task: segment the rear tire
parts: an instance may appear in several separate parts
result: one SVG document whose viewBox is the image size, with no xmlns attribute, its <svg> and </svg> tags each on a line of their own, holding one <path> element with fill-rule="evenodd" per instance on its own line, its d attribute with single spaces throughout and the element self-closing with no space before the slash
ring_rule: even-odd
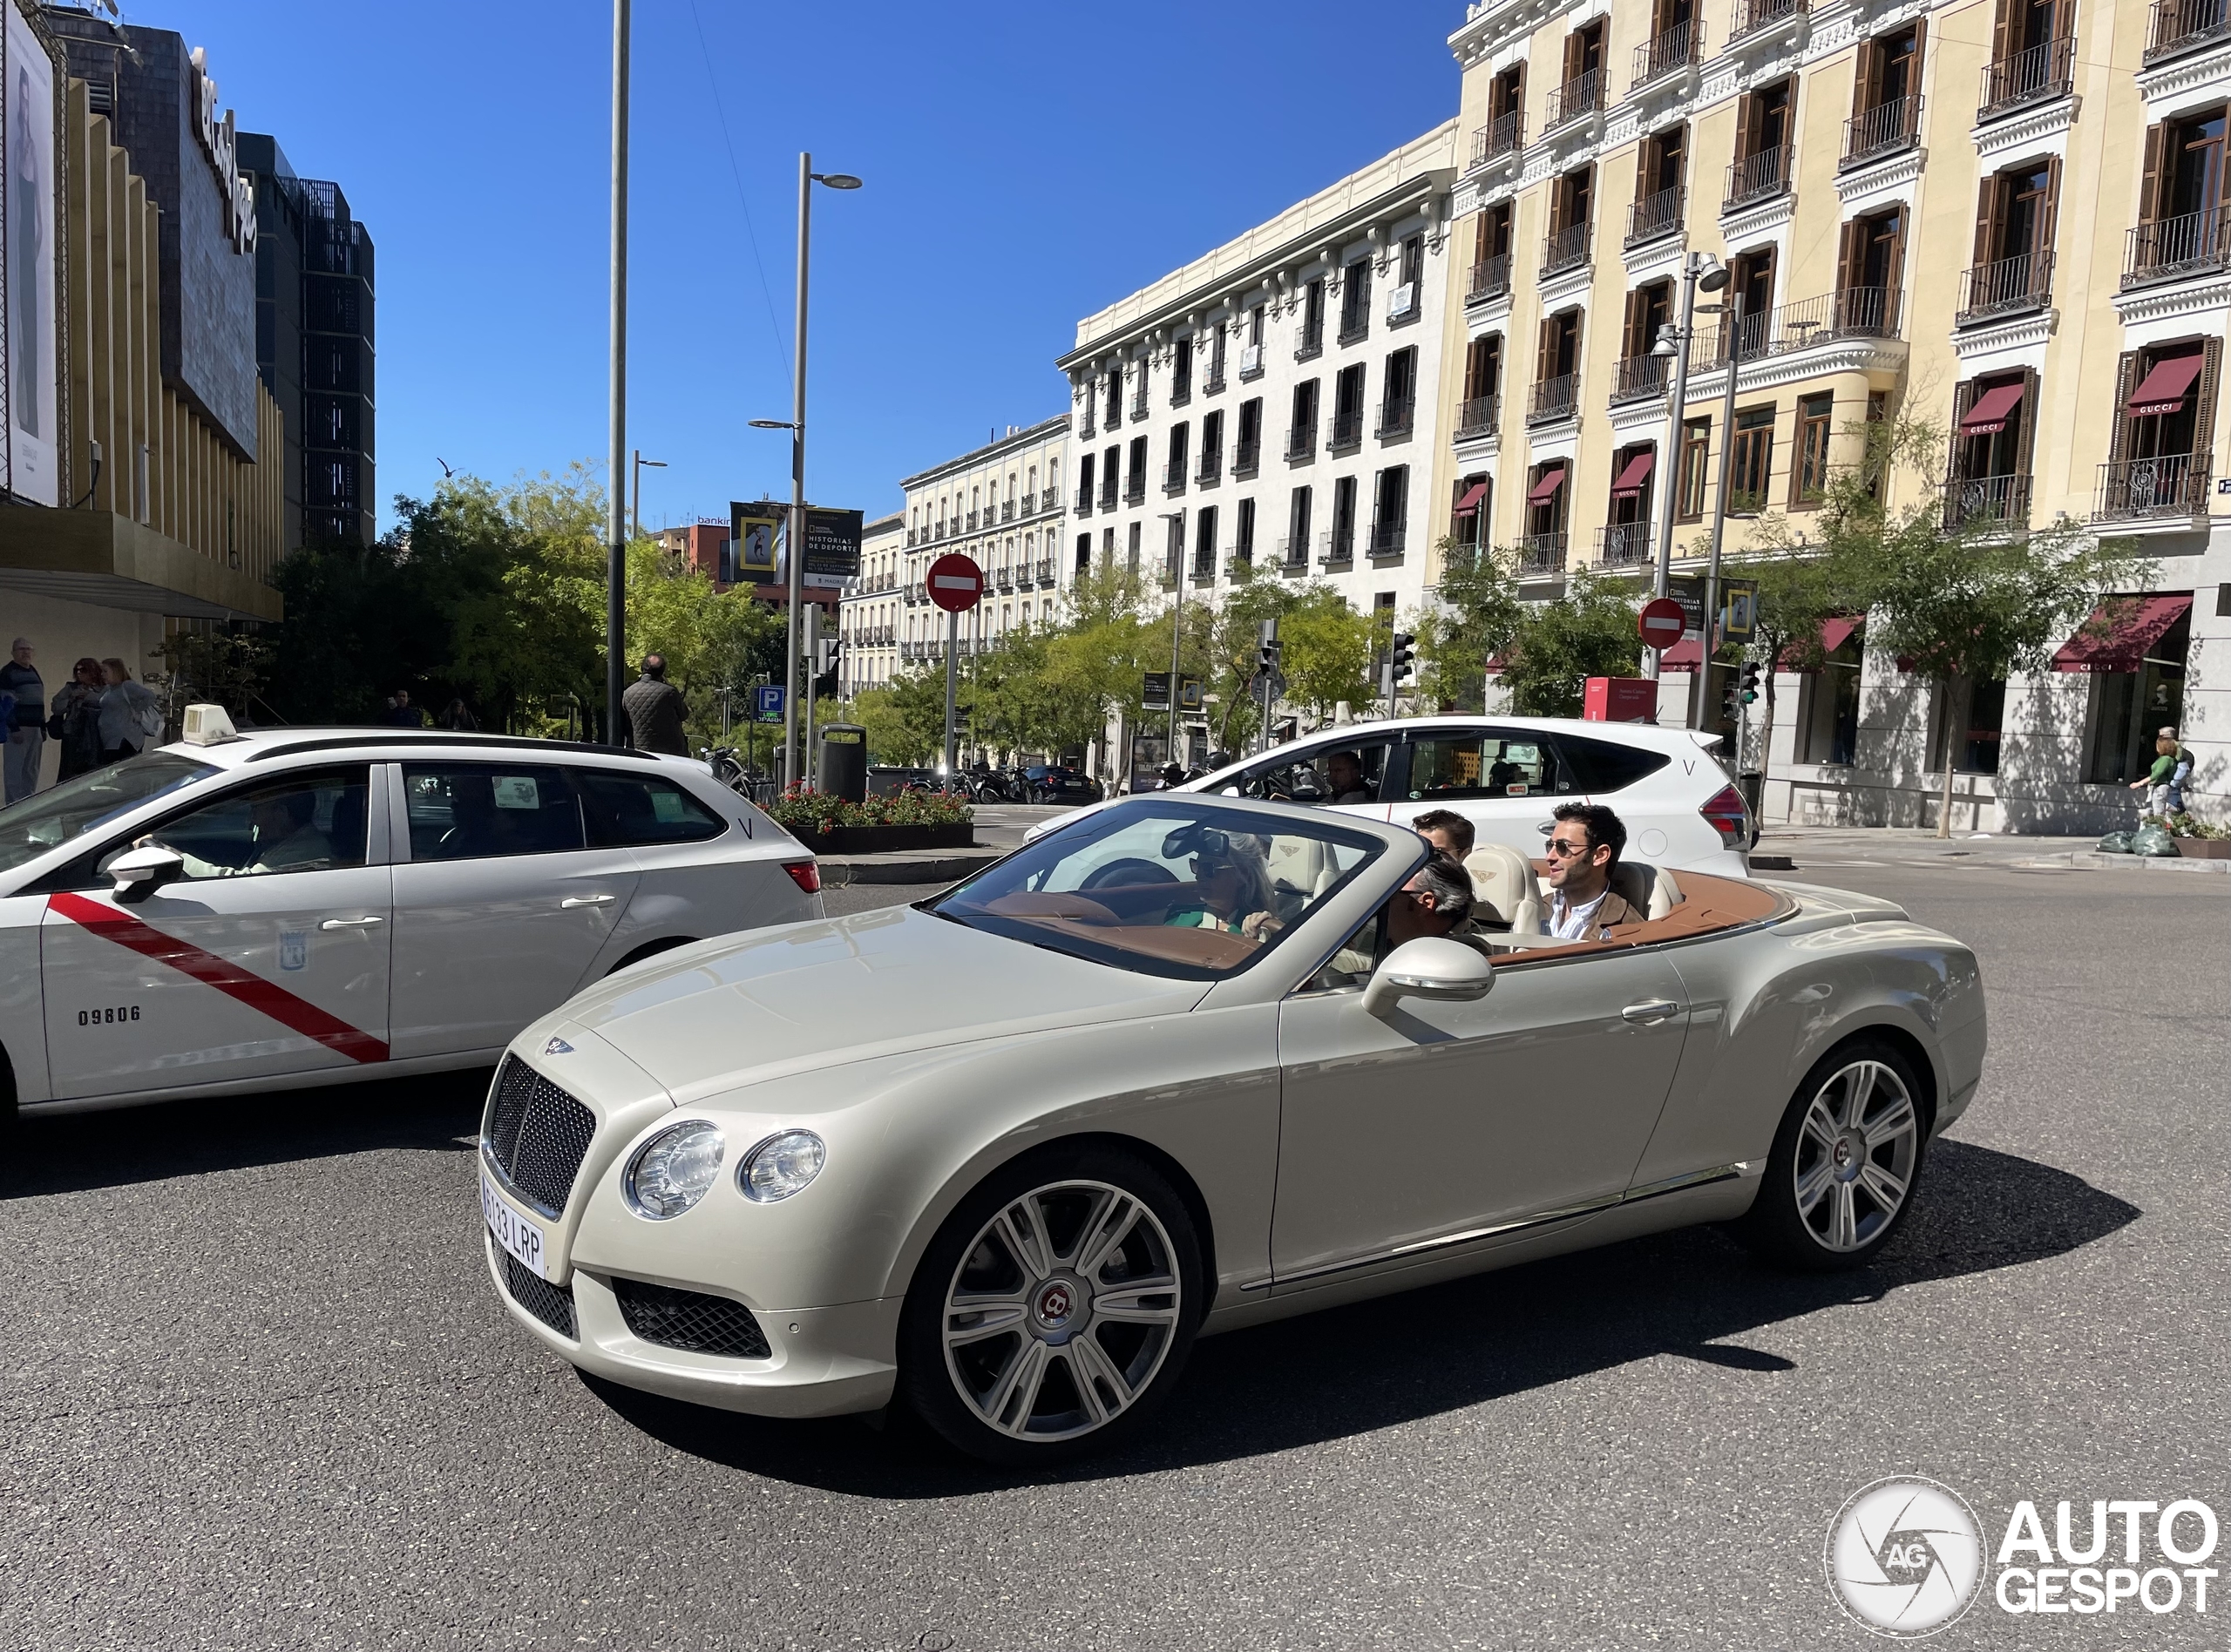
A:
<svg viewBox="0 0 2231 1652">
<path fill-rule="evenodd" d="M 1161 1174 L 1139 1158 L 1110 1147 L 1054 1145 L 996 1170 L 948 1216 L 918 1267 L 901 1321 L 899 1392 L 912 1411 L 955 1447 L 976 1458 L 1013 1467 L 1057 1464 L 1119 1444 L 1145 1425 L 1176 1386 L 1205 1304 L 1199 1241 L 1184 1202 Z"/>
<path fill-rule="evenodd" d="M 1904 1053 L 1886 1040 L 1861 1036 L 1838 1046 L 1815 1064 L 1798 1088 L 1779 1127 L 1754 1205 L 1733 1228 L 1739 1241 L 1771 1263 L 1801 1272 L 1841 1271 L 1867 1265 L 1895 1233 L 1911 1208 L 1926 1153 L 1926 1090 Z"/>
</svg>

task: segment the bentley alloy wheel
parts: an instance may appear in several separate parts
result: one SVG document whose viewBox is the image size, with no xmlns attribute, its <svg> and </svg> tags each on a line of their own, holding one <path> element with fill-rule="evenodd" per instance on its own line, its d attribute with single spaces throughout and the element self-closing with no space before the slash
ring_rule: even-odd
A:
<svg viewBox="0 0 2231 1652">
<path fill-rule="evenodd" d="M 1814 1066 L 1788 1103 L 1751 1210 L 1735 1224 L 1736 1235 L 1753 1249 L 1783 1264 L 1810 1270 L 1843 1269 L 1865 1264 L 1887 1242 L 1909 1210 L 1925 1154 L 1928 1126 L 1927 1092 L 1905 1053 L 1886 1040 L 1863 1035 L 1833 1050 Z"/>
</svg>

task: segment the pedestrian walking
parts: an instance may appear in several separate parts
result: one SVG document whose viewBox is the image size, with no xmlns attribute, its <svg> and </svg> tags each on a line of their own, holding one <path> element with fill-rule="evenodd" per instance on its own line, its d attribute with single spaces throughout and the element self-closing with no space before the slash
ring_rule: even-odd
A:
<svg viewBox="0 0 2231 1652">
<path fill-rule="evenodd" d="M 33 662 L 34 648 L 26 638 L 15 638 L 10 662 L 0 667 L 0 699 L 7 701 L 5 721 L 4 802 L 11 805 L 38 790 L 40 767 L 46 737 L 44 684 Z"/>
<path fill-rule="evenodd" d="M 390 702 L 384 719 L 390 725 L 405 728 L 422 728 L 426 725 L 424 710 L 411 704 L 409 691 L 399 687 Z"/>
<path fill-rule="evenodd" d="M 107 686 L 101 662 L 91 657 L 82 657 L 74 665 L 71 680 L 58 690 L 52 700 L 47 733 L 59 745 L 58 780 L 66 780 L 103 766 L 99 722 L 101 702 Z"/>
<path fill-rule="evenodd" d="M 689 755 L 685 728 L 688 706 L 680 690 L 665 680 L 666 662 L 661 654 L 650 653 L 643 659 L 641 678 L 624 693 L 621 704 L 629 725 L 630 744 L 641 750 L 685 756 Z"/>
<path fill-rule="evenodd" d="M 2191 766 L 2190 755 L 2183 751 L 2174 727 L 2164 727 L 2157 731 L 2154 761 L 2145 776 L 2130 783 L 2130 789 L 2145 792 L 2146 797 L 2141 808 L 2141 820 L 2162 818 L 2182 810 L 2180 763 L 2183 775 L 2189 775 Z"/>
<path fill-rule="evenodd" d="M 103 763 L 114 762 L 137 755 L 151 741 L 159 738 L 165 727 L 159 700 L 146 685 L 134 680 L 122 659 L 110 656 L 101 661 L 107 686 L 101 698 L 98 725 Z"/>
<path fill-rule="evenodd" d="M 478 732 L 480 726 L 462 697 L 455 697 L 443 711 L 437 719 L 438 726 L 444 729 L 455 732 Z"/>
</svg>

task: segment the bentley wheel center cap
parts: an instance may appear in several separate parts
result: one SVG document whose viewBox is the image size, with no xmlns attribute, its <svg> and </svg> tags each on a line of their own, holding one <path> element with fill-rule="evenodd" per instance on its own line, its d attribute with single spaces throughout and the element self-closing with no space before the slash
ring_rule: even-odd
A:
<svg viewBox="0 0 2231 1652">
<path fill-rule="evenodd" d="M 1831 1157 L 1834 1173 L 1839 1180 L 1849 1181 L 1856 1176 L 1866 1158 L 1863 1144 L 1856 1142 L 1853 1134 L 1846 1134 L 1838 1139 L 1832 1151 Z"/>
<path fill-rule="evenodd" d="M 1041 1286 L 1033 1304 L 1033 1315 L 1041 1331 L 1058 1332 L 1068 1329 L 1080 1316 L 1085 1303 L 1085 1294 L 1080 1284 L 1069 1279 L 1057 1278 Z"/>
</svg>

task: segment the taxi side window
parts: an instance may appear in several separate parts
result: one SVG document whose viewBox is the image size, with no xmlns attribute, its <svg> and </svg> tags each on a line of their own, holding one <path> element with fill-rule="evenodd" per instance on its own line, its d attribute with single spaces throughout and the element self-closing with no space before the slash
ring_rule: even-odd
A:
<svg viewBox="0 0 2231 1652">
<path fill-rule="evenodd" d="M 403 772 L 412 861 L 443 861 L 579 850 L 587 846 L 580 799 L 568 770 L 553 767 L 507 764 L 405 764 Z"/>
<path fill-rule="evenodd" d="M 188 880 L 354 868 L 364 864 L 367 829 L 368 769 L 358 767 L 280 776 L 237 789 L 153 829 L 148 836 L 182 855 Z M 105 861 L 130 844 L 112 844 L 101 858 Z"/>
<path fill-rule="evenodd" d="M 612 847 L 697 842 L 717 836 L 727 829 L 727 822 L 678 784 L 664 777 L 589 769 L 574 771 L 581 788 L 590 839 L 598 847 Z"/>
<path fill-rule="evenodd" d="M 1491 731 L 1414 735 L 1407 748 L 1407 782 L 1400 795 L 1409 801 L 1570 795 L 1582 789 L 1569 765 L 1562 762 L 1556 747 L 1536 735 Z"/>
<path fill-rule="evenodd" d="M 1307 754 L 1295 755 L 1244 771 L 1240 779 L 1239 796 L 1315 804 L 1383 801 L 1389 796 L 1382 783 L 1393 742 L 1382 738 L 1318 747 Z M 1353 759 L 1355 773 L 1351 775 L 1346 759 Z"/>
</svg>

